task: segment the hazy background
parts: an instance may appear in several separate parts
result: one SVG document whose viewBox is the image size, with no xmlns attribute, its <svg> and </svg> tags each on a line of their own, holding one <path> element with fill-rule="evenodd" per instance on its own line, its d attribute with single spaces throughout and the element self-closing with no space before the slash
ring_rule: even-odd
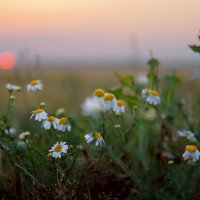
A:
<svg viewBox="0 0 200 200">
<path fill-rule="evenodd" d="M 144 65 L 149 58 L 149 50 L 152 49 L 154 54 L 161 62 L 165 66 L 186 66 L 197 65 L 200 61 L 199 56 L 195 54 L 188 48 L 188 44 L 197 42 L 197 35 L 200 29 L 200 0 L 166 0 L 78 0 L 0 0 L 0 52 L 9 51 L 13 52 L 17 58 L 17 64 L 24 67 L 33 66 L 39 64 L 51 66 L 62 65 L 84 66 L 88 65 L 95 66 L 101 65 L 109 66 L 109 64 L 114 66 L 135 65 Z"/>
</svg>

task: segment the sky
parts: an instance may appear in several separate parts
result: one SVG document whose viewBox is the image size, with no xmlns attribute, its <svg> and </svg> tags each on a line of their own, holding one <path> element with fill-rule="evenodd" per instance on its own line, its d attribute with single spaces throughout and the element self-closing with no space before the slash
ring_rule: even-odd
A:
<svg viewBox="0 0 200 200">
<path fill-rule="evenodd" d="M 19 59 L 27 59 L 39 57 L 45 62 L 52 61 L 78 61 L 82 62 L 87 61 L 122 61 L 143 62 L 149 59 L 149 51 L 152 50 L 155 57 L 165 63 L 181 62 L 189 64 L 191 61 L 200 62 L 200 57 L 188 48 L 188 44 L 194 43 L 198 43 L 197 36 L 200 29 L 200 0 L 99 0 L 4 0 L 0 0 L 0 53 L 6 51 L 10 51 L 15 53 Z"/>
</svg>

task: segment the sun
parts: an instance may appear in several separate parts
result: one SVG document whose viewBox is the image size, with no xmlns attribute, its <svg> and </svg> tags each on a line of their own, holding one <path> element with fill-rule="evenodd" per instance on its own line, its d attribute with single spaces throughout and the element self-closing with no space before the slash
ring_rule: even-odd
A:
<svg viewBox="0 0 200 200">
<path fill-rule="evenodd" d="M 11 52 L 9 51 L 5 51 L 1 53 L 0 54 L 0 69 L 8 70 L 14 68 L 16 61 L 15 55 Z"/>
</svg>

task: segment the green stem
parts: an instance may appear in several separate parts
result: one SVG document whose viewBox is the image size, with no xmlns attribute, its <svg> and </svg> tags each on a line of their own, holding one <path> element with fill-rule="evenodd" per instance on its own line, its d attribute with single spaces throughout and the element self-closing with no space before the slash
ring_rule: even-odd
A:
<svg viewBox="0 0 200 200">
<path fill-rule="evenodd" d="M 25 143 L 27 147 L 28 151 L 30 155 L 31 160 L 33 167 L 35 176 L 37 177 L 36 169 L 35 165 L 31 151 L 31 150 L 27 142 L 25 140 Z"/>
</svg>

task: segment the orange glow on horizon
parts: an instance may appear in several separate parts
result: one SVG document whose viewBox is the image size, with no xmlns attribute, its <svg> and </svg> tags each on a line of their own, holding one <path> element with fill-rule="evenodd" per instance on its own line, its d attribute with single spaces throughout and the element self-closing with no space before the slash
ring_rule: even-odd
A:
<svg viewBox="0 0 200 200">
<path fill-rule="evenodd" d="M 14 54 L 13 53 L 9 51 L 6 51 L 0 54 L 0 69 L 7 70 L 14 68 L 15 62 L 16 64 L 16 59 Z"/>
</svg>

